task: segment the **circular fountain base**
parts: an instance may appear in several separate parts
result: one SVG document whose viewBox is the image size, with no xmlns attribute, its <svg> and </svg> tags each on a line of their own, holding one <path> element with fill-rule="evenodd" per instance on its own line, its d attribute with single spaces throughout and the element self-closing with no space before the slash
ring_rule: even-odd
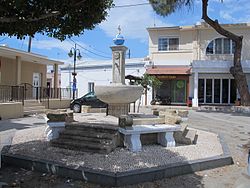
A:
<svg viewBox="0 0 250 188">
<path fill-rule="evenodd" d="M 111 115 L 116 117 L 120 117 L 122 115 L 127 115 L 129 111 L 129 104 L 109 104 L 108 107 L 108 115 Z"/>
</svg>

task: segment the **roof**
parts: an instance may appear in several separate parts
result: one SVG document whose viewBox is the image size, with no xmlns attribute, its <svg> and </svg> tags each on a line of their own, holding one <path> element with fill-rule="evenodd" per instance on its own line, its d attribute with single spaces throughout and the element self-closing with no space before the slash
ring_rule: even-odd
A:
<svg viewBox="0 0 250 188">
<path fill-rule="evenodd" d="M 156 66 L 148 68 L 147 67 L 146 73 L 152 75 L 187 75 L 191 74 L 191 67 L 189 66 Z"/>
<path fill-rule="evenodd" d="M 23 61 L 31 62 L 40 64 L 51 65 L 57 64 L 60 65 L 64 64 L 63 62 L 50 59 L 48 57 L 41 55 L 33 53 L 20 50 L 14 49 L 15 48 L 11 48 L 4 46 L 0 46 L 0 56 L 12 59 L 14 59 L 17 57 L 15 56 L 20 56 Z"/>
<path fill-rule="evenodd" d="M 174 26 L 166 27 L 162 26 L 156 27 L 150 27 L 146 29 L 149 31 L 166 30 L 193 30 L 198 28 L 201 29 L 212 29 L 212 27 L 206 23 L 204 22 L 200 22 L 202 23 L 198 23 L 194 25 L 180 26 Z M 234 24 L 219 24 L 222 26 L 226 28 L 246 28 L 250 27 L 250 23 L 236 23 Z"/>
<path fill-rule="evenodd" d="M 92 61 L 76 63 L 76 70 L 88 70 L 105 69 L 112 69 L 112 59 L 110 60 L 96 61 Z M 147 62 L 146 60 L 145 62 L 143 58 L 134 58 L 132 59 L 126 59 L 125 62 L 125 67 L 128 68 L 137 68 L 144 67 Z M 67 64 L 61 67 L 61 69 L 62 71 L 67 70 L 73 70 L 73 65 L 71 64 Z"/>
</svg>

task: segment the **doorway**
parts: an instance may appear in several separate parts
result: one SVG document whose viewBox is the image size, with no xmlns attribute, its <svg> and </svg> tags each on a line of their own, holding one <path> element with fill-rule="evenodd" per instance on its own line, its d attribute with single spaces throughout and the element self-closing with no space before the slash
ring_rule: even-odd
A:
<svg viewBox="0 0 250 188">
<path fill-rule="evenodd" d="M 38 99 L 40 96 L 41 82 L 41 74 L 39 73 L 33 73 L 33 98 L 34 98 Z"/>
</svg>

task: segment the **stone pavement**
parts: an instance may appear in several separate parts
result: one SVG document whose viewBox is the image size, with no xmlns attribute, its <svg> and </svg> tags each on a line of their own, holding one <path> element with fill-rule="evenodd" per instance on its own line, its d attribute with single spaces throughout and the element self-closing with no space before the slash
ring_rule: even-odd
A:
<svg viewBox="0 0 250 188">
<path fill-rule="evenodd" d="M 244 145 L 250 142 L 250 114 L 230 113 L 208 112 L 200 112 L 190 111 L 189 118 L 189 126 L 194 128 L 201 129 L 221 134 L 224 138 L 228 146 L 233 158 L 235 164 L 230 166 L 225 167 L 212 170 L 203 171 L 196 174 L 202 175 L 203 177 L 202 181 L 205 187 L 250 187 L 250 176 L 247 175 L 247 163 L 248 151 L 242 147 Z"/>
<path fill-rule="evenodd" d="M 45 124 L 45 122 L 42 116 L 40 115 L 35 115 L 31 116 L 22 118 L 14 119 L 1 120 L 0 123 L 0 131 L 3 131 L 11 129 L 21 130 L 26 129 L 42 126 L 46 125 Z"/>
</svg>

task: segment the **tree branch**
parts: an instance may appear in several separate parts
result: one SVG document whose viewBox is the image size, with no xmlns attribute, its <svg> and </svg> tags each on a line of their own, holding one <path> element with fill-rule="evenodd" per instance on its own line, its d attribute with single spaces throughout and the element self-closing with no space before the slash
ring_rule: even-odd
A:
<svg viewBox="0 0 250 188">
<path fill-rule="evenodd" d="M 218 22 L 218 20 L 213 20 L 208 16 L 207 12 L 208 0 L 202 0 L 202 19 L 212 27 L 220 34 L 226 37 L 231 39 L 236 42 L 237 41 L 242 40 L 242 36 L 238 36 L 231 32 L 227 30 L 226 30 L 222 27 L 221 26 Z"/>
<path fill-rule="evenodd" d="M 81 0 L 81 1 L 74 4 L 74 7 L 78 6 L 86 2 L 88 0 Z"/>
<path fill-rule="evenodd" d="M 15 17 L 9 18 L 4 17 L 0 17 L 0 23 L 13 23 L 21 20 L 27 22 L 33 22 L 43 20 L 49 18 L 58 16 L 61 13 L 58 11 L 52 11 L 52 12 L 48 14 L 44 14 L 36 18 L 31 18 L 25 19 L 21 18 L 19 19 Z"/>
</svg>

